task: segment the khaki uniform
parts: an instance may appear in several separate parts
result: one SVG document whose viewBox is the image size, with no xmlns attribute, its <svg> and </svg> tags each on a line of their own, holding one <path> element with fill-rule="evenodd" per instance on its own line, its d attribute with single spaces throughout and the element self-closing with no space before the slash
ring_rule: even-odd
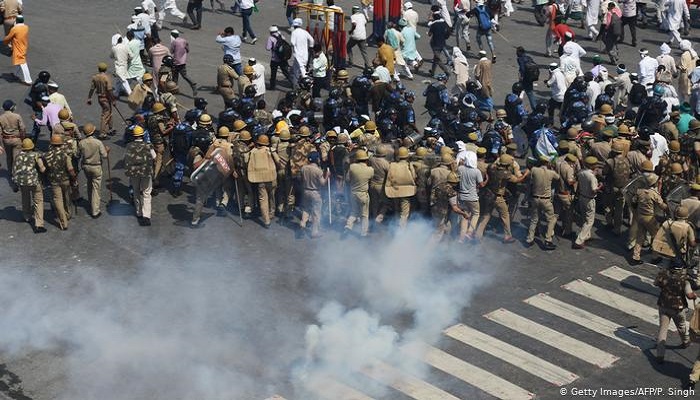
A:
<svg viewBox="0 0 700 400">
<path fill-rule="evenodd" d="M 416 160 L 411 162 L 411 165 L 416 175 L 416 196 L 415 196 L 418 207 L 418 209 L 425 212 L 429 210 L 429 187 L 428 183 L 430 175 L 430 168 L 421 160 Z"/>
<path fill-rule="evenodd" d="M 234 89 L 234 82 L 238 81 L 239 77 L 235 70 L 227 64 L 223 64 L 218 67 L 217 72 L 217 89 L 219 93 L 222 97 L 225 104 L 227 104 L 236 97 Z"/>
<path fill-rule="evenodd" d="M 450 221 L 452 205 L 457 205 L 458 201 L 458 194 L 453 185 L 447 182 L 443 182 L 432 188 L 431 193 L 431 215 L 435 227 L 435 231 L 433 235 L 433 241 L 438 242 L 442 239 L 443 236 L 450 233 L 451 229 L 451 223 Z"/>
<path fill-rule="evenodd" d="M 675 323 L 680 339 L 684 344 L 688 344 L 690 341 L 688 326 L 685 315 L 685 310 L 688 306 L 686 296 L 692 293 L 692 289 L 686 273 L 683 269 L 672 270 L 664 269 L 655 278 L 654 285 L 661 289 L 657 303 L 659 311 L 659 319 L 660 323 L 659 330 L 657 337 L 657 359 L 663 359 L 665 354 L 665 347 L 668 328 L 672 319 Z M 697 373 L 694 364 L 693 372 Z M 693 376 L 691 373 L 691 381 Z"/>
<path fill-rule="evenodd" d="M 370 182 L 370 214 L 375 217 L 375 222 L 381 223 L 388 208 L 388 202 L 384 190 L 384 185 L 390 164 L 385 158 L 377 156 L 369 158 L 369 166 L 373 168 L 374 174 Z"/>
<path fill-rule="evenodd" d="M 612 144 L 611 146 L 617 143 L 621 146 L 622 150 L 622 155 L 626 157 L 627 157 L 631 147 L 631 141 L 625 138 L 619 137 L 612 139 Z"/>
<path fill-rule="evenodd" d="M 279 158 L 279 167 L 277 170 L 277 183 L 276 202 L 278 211 L 285 214 L 293 210 L 295 200 L 294 195 L 294 188 L 290 170 L 290 166 L 291 154 L 293 147 L 289 141 L 279 141 L 275 146 L 276 151 Z"/>
<path fill-rule="evenodd" d="M 221 149 L 225 161 L 231 171 L 234 171 L 234 166 L 233 145 L 225 139 L 216 138 L 207 150 L 206 154 L 202 155 L 201 152 L 193 157 L 193 163 L 198 165 L 212 157 L 212 153 L 217 149 Z M 217 207 L 227 208 L 231 195 L 231 191 L 233 184 L 233 179 L 230 175 L 224 178 L 222 185 L 214 190 L 214 195 L 216 199 L 216 203 Z M 204 204 L 210 196 L 211 192 L 203 193 L 199 190 L 197 190 L 194 211 L 193 209 L 193 221 L 199 221 Z"/>
<path fill-rule="evenodd" d="M 642 163 L 648 159 L 643 153 L 638 150 L 633 150 L 627 153 L 627 158 L 632 168 L 633 173 L 642 173 Z"/>
<path fill-rule="evenodd" d="M 25 221 L 28 221 L 33 214 L 35 228 L 39 228 L 44 226 L 44 199 L 43 186 L 38 172 L 44 172 L 45 167 L 39 153 L 32 151 L 23 151 L 14 159 L 13 172 L 13 182 L 20 187 L 22 199 L 22 210 Z"/>
<path fill-rule="evenodd" d="M 22 14 L 22 6 L 18 0 L 2 0 L 0 3 L 0 10 L 3 14 L 3 23 L 5 35 L 7 35 L 12 27 L 14 26 L 16 20 L 16 16 Z"/>
<path fill-rule="evenodd" d="M 12 170 L 14 163 L 14 158 L 20 153 L 22 140 L 26 132 L 26 128 L 20 115 L 11 111 L 6 111 L 0 115 L 0 133 L 2 136 L 2 144 L 5 150 L 7 166 L 10 176 L 14 175 Z"/>
<path fill-rule="evenodd" d="M 545 241 L 551 242 L 554 234 L 554 228 L 556 224 L 556 217 L 552 200 L 552 182 L 560 180 L 560 176 L 555 171 L 542 167 L 533 167 L 531 171 L 531 202 L 530 223 L 526 242 L 533 242 L 539 221 L 540 214 L 544 217 L 547 224 L 547 230 L 545 236 Z"/>
<path fill-rule="evenodd" d="M 274 189 L 276 185 L 277 174 L 275 156 L 268 147 L 256 147 L 249 152 L 249 160 L 247 166 L 247 176 L 252 185 L 258 189 L 258 202 L 264 226 L 269 226 L 271 222 L 271 213 L 274 213 L 275 206 L 274 205 L 275 198 L 274 193 Z"/>
<path fill-rule="evenodd" d="M 375 174 L 373 168 L 362 162 L 358 162 L 350 165 L 346 179 L 350 188 L 350 200 L 351 212 L 346 222 L 345 229 L 352 230 L 354 223 L 357 219 L 361 219 L 362 229 L 361 236 L 367 236 L 369 227 L 369 212 L 370 206 L 369 183 Z"/>
<path fill-rule="evenodd" d="M 609 156 L 611 151 L 611 144 L 606 141 L 599 141 L 591 144 L 587 153 L 587 156 L 595 156 L 599 161 L 599 166 L 602 166 L 602 160 L 606 160 Z"/>
<path fill-rule="evenodd" d="M 396 209 L 400 210 L 400 216 L 399 227 L 404 228 L 407 224 L 410 213 L 410 198 L 416 194 L 415 172 L 408 161 L 404 160 L 391 163 L 387 172 L 387 176 L 385 184 L 385 195 L 390 199 L 394 199 L 394 205 Z"/>
<path fill-rule="evenodd" d="M 647 234 L 654 238 L 659 228 L 658 223 L 655 217 L 655 207 L 664 204 L 663 200 L 658 192 L 655 188 L 649 188 L 645 189 L 638 189 L 636 196 L 637 202 L 636 213 L 637 229 L 636 242 L 633 249 L 632 260 L 640 260 L 642 244 L 645 240 Z"/>
<path fill-rule="evenodd" d="M 102 169 L 102 162 L 108 155 L 105 147 L 102 142 L 91 135 L 79 142 L 78 146 L 82 161 L 82 167 L 87 180 L 88 192 L 88 197 L 91 207 L 91 215 L 96 217 L 100 212 L 100 196 L 103 170 Z"/>
<path fill-rule="evenodd" d="M 301 179 L 303 191 L 302 194 L 302 214 L 300 222 L 300 228 L 305 229 L 308 221 L 311 220 L 311 237 L 318 237 L 321 220 L 323 200 L 319 191 L 328 183 L 320 167 L 313 162 L 303 166 L 301 170 Z"/>
<path fill-rule="evenodd" d="M 681 201 L 680 205 L 686 207 L 689 212 L 688 222 L 689 220 L 696 227 L 700 226 L 700 199 L 694 196 L 691 196 Z"/>
<path fill-rule="evenodd" d="M 247 178 L 247 167 L 249 159 L 250 146 L 239 140 L 235 140 L 233 144 L 234 170 L 238 173 L 238 177 L 234 179 L 238 189 L 239 200 L 244 212 L 248 214 L 252 213 L 252 206 L 254 202 L 254 194 L 251 183 Z"/>
<path fill-rule="evenodd" d="M 560 177 L 557 186 L 556 194 L 555 211 L 557 215 L 557 219 L 561 220 L 562 228 L 561 235 L 567 237 L 572 233 L 573 218 L 572 205 L 574 193 L 576 192 L 576 176 L 574 168 L 562 157 L 557 159 L 555 168 Z M 573 186 L 570 182 L 574 182 Z"/>
<path fill-rule="evenodd" d="M 97 96 L 98 102 L 101 108 L 100 127 L 100 135 L 105 136 L 113 130 L 111 94 L 113 89 L 112 83 L 112 79 L 107 73 L 101 72 L 92 76 L 91 82 L 91 86 L 88 98 L 92 97 L 93 91 Z"/>
<path fill-rule="evenodd" d="M 431 188 L 436 186 L 447 181 L 447 177 L 448 177 L 451 171 L 450 167 L 445 165 L 441 165 L 441 166 L 433 168 L 430 172 L 428 183 Z"/>
<path fill-rule="evenodd" d="M 157 188 L 159 178 L 164 162 L 164 157 L 166 145 L 167 145 L 165 136 L 167 119 L 165 116 L 158 114 L 153 114 L 148 118 L 147 123 L 152 145 L 156 153 L 156 155 L 153 178 L 154 184 Z"/>
<path fill-rule="evenodd" d="M 252 81 L 251 80 L 248 76 L 244 75 L 240 75 L 238 78 L 238 96 L 240 97 L 244 97 L 245 90 L 248 86 L 252 85 Z"/>
<path fill-rule="evenodd" d="M 575 240 L 575 244 L 582 245 L 591 237 L 591 231 L 594 224 L 595 218 L 596 201 L 595 199 L 597 188 L 599 185 L 598 180 L 591 169 L 583 169 L 577 174 L 578 188 L 578 196 L 579 212 L 583 219 L 583 224 Z"/>
<path fill-rule="evenodd" d="M 152 145 L 144 142 L 142 138 L 138 138 L 128 144 L 125 150 L 125 156 L 124 160 L 125 170 L 125 175 L 130 178 L 130 182 L 134 192 L 134 203 L 137 217 L 151 218 L 151 204 L 152 180 L 154 168 L 154 162 L 156 155 Z"/>
<path fill-rule="evenodd" d="M 583 160 L 583 152 L 580 144 L 572 141 L 573 142 L 569 142 L 569 152 L 575 155 L 579 160 Z M 607 154 L 606 157 L 607 159 Z"/>
<path fill-rule="evenodd" d="M 612 225 L 614 234 L 621 235 L 624 210 L 625 206 L 623 188 L 630 182 L 632 169 L 631 164 L 624 154 L 619 154 L 612 158 L 607 159 L 604 166 L 603 174 L 606 178 L 607 182 L 606 189 L 606 224 Z"/>
<path fill-rule="evenodd" d="M 62 146 L 52 146 L 48 152 L 44 156 L 46 163 L 48 178 L 52 188 L 53 197 L 52 197 L 54 208 L 58 218 L 60 227 L 63 231 L 68 228 L 68 222 L 71 218 L 71 214 L 69 205 L 71 204 L 70 191 L 70 179 L 74 173 L 71 157 Z"/>
<path fill-rule="evenodd" d="M 486 189 L 489 193 L 484 192 L 480 197 L 481 201 L 480 208 L 480 220 L 476 232 L 476 236 L 479 240 L 482 238 L 486 227 L 490 220 L 494 208 L 499 215 L 503 226 L 505 238 L 511 238 L 512 236 L 510 225 L 510 217 L 508 205 L 505 199 L 506 193 L 506 187 L 508 183 L 515 183 L 518 179 L 511 171 L 511 166 L 503 166 L 497 163 L 493 163 L 489 168 L 488 174 L 489 178 L 489 182 Z"/>
</svg>

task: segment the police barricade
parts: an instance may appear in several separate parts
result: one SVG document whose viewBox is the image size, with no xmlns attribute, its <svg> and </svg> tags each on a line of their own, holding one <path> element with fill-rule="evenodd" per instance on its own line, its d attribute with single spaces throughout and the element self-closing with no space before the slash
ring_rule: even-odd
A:
<svg viewBox="0 0 700 400">
<path fill-rule="evenodd" d="M 211 157 L 207 159 L 192 173 L 190 178 L 197 190 L 197 194 L 206 198 L 215 190 L 222 186 L 226 177 L 231 176 L 231 169 L 222 150 L 219 147 L 212 152 Z"/>
</svg>

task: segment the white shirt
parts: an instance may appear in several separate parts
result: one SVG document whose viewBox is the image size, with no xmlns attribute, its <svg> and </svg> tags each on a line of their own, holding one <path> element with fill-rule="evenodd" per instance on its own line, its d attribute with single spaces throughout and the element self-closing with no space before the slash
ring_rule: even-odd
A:
<svg viewBox="0 0 700 400">
<path fill-rule="evenodd" d="M 585 55 L 586 55 L 586 51 L 577 43 L 573 41 L 569 41 L 561 48 L 563 49 L 563 53 L 569 53 L 571 56 L 579 59 Z"/>
<path fill-rule="evenodd" d="M 248 9 L 253 8 L 255 4 L 254 1 L 255 0 L 240 0 L 240 5 L 241 9 Z"/>
<path fill-rule="evenodd" d="M 391 75 L 387 67 L 383 66 L 384 65 L 380 65 L 376 67 L 374 72 L 378 74 L 379 76 L 379 80 L 387 83 L 391 83 Z"/>
<path fill-rule="evenodd" d="M 367 19 L 363 13 L 359 12 L 351 15 L 350 19 L 352 24 L 356 24 L 351 34 L 351 38 L 355 40 L 367 40 L 367 34 L 366 29 Z"/>
<path fill-rule="evenodd" d="M 551 76 L 547 83 L 550 86 L 552 95 L 551 94 L 552 99 L 558 102 L 563 102 L 565 93 L 567 88 L 566 81 L 564 74 L 559 67 L 552 71 Z"/>
<path fill-rule="evenodd" d="M 328 66 L 328 62 L 327 58 L 323 52 L 320 52 L 320 55 L 312 60 L 312 73 L 314 78 L 322 78 L 326 77 Z"/>
<path fill-rule="evenodd" d="M 655 80 L 655 74 L 658 67 L 658 63 L 656 59 L 646 56 L 640 60 L 639 65 L 639 80 L 640 84 L 645 85 L 653 83 Z"/>
<path fill-rule="evenodd" d="M 264 95 L 266 90 L 265 81 L 265 66 L 258 62 L 253 66 L 255 73 L 255 77 L 252 82 L 256 89 L 256 96 Z"/>
<path fill-rule="evenodd" d="M 145 11 L 149 16 L 152 24 L 156 22 L 156 14 L 155 10 L 157 6 L 153 0 L 143 0 L 141 4 L 141 5 Z"/>
<path fill-rule="evenodd" d="M 650 147 L 652 151 L 651 161 L 655 169 L 658 164 L 661 156 L 669 154 L 669 151 L 667 141 L 660 133 L 655 133 L 650 136 Z"/>
<path fill-rule="evenodd" d="M 314 40 L 312 36 L 304 29 L 300 27 L 296 27 L 292 32 L 290 38 L 290 43 L 293 49 L 293 55 L 295 59 L 300 65 L 305 66 L 308 62 L 309 52 L 309 48 L 312 48 L 314 45 Z"/>
<path fill-rule="evenodd" d="M 405 10 L 403 14 L 403 18 L 407 21 L 408 25 L 412 27 L 417 30 L 417 26 L 419 21 L 419 16 L 417 12 L 412 9 L 407 9 L 409 10 Z"/>
</svg>

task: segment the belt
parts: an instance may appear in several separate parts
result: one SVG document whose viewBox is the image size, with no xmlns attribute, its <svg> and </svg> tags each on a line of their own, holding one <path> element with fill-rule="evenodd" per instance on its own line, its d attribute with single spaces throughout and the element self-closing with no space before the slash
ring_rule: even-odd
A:
<svg viewBox="0 0 700 400">
<path fill-rule="evenodd" d="M 533 196 L 535 195 L 531 196 L 536 199 L 542 199 L 547 200 L 551 198 L 551 196 Z"/>
<path fill-rule="evenodd" d="M 587 199 L 593 199 L 596 197 L 594 196 L 589 196 L 581 194 L 579 194 L 579 196 Z"/>
<path fill-rule="evenodd" d="M 15 20 L 16 18 L 16 16 L 12 16 L 4 18 L 4 20 Z"/>
<path fill-rule="evenodd" d="M 92 164 L 84 163 L 81 165 L 86 166 L 101 166 L 101 164 Z"/>
</svg>

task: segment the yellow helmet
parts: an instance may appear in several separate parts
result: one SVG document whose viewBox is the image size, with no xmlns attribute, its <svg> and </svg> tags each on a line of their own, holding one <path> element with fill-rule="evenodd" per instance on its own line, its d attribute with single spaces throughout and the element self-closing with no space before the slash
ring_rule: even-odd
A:
<svg viewBox="0 0 700 400">
<path fill-rule="evenodd" d="M 138 125 L 137 126 L 133 128 L 133 132 L 132 133 L 134 137 L 140 137 L 144 135 L 144 128 Z"/>
<path fill-rule="evenodd" d="M 348 70 L 342 69 L 340 70 L 339 70 L 336 77 L 338 78 L 336 79 L 343 79 L 341 80 L 348 79 L 349 75 L 347 71 Z"/>
<path fill-rule="evenodd" d="M 452 164 L 454 161 L 454 159 L 452 155 L 448 154 L 443 154 L 441 157 L 441 164 L 446 165 Z"/>
<path fill-rule="evenodd" d="M 338 136 L 336 131 L 334 130 L 328 130 L 326 134 L 326 137 L 329 138 L 337 138 Z"/>
<path fill-rule="evenodd" d="M 428 153 L 428 149 L 424 147 L 418 147 L 415 152 L 415 155 L 417 158 L 421 158 L 425 157 Z"/>
<path fill-rule="evenodd" d="M 598 158 L 594 156 L 588 156 L 584 159 L 584 163 L 589 166 L 594 166 L 598 164 Z"/>
<path fill-rule="evenodd" d="M 89 136 L 93 134 L 96 130 L 96 128 L 94 124 L 90 123 L 86 123 L 83 127 L 83 131 L 86 136 Z"/>
<path fill-rule="evenodd" d="M 371 121 L 366 122 L 364 126 L 365 131 L 375 131 L 377 128 L 375 121 L 369 120 Z"/>
<path fill-rule="evenodd" d="M 27 138 L 24 138 L 22 142 L 22 150 L 27 151 L 33 150 L 35 146 L 33 141 L 31 139 Z"/>
<path fill-rule="evenodd" d="M 302 126 L 299 131 L 299 135 L 302 137 L 307 137 L 311 136 L 311 132 L 309 127 L 307 126 Z"/>
<path fill-rule="evenodd" d="M 680 147 L 680 142 L 676 140 L 671 140 L 673 141 L 670 141 L 668 146 L 671 153 L 676 153 L 680 152 L 681 146 Z"/>
<path fill-rule="evenodd" d="M 104 72 L 108 69 L 108 65 L 106 63 L 102 62 L 101 62 L 97 64 L 98 71 L 100 72 Z"/>
<path fill-rule="evenodd" d="M 355 160 L 358 161 L 365 161 L 369 159 L 368 153 L 364 150 L 360 149 L 355 153 Z"/>
<path fill-rule="evenodd" d="M 244 74 L 247 75 L 251 75 L 255 73 L 254 68 L 250 65 L 246 65 L 243 69 Z"/>
<path fill-rule="evenodd" d="M 281 120 L 277 122 L 275 126 L 275 133 L 278 134 L 284 129 L 289 129 L 289 127 L 285 120 Z"/>
<path fill-rule="evenodd" d="M 159 113 L 166 110 L 165 106 L 161 103 L 160 102 L 156 102 L 152 107 L 152 110 L 150 110 L 154 113 Z"/>
<path fill-rule="evenodd" d="M 456 173 L 450 172 L 447 177 L 447 181 L 448 183 L 455 184 L 459 183 L 459 178 Z"/>
<path fill-rule="evenodd" d="M 147 81 L 152 81 L 153 79 L 153 78 L 152 74 L 148 73 L 145 73 L 142 77 L 142 81 L 146 82 Z"/>
<path fill-rule="evenodd" d="M 513 157 L 507 154 L 502 154 L 499 158 L 499 164 L 504 165 L 512 165 L 514 160 Z"/>
<path fill-rule="evenodd" d="M 210 115 L 208 114 L 203 114 L 199 117 L 198 124 L 200 125 L 207 126 L 212 124 L 212 119 Z"/>
<path fill-rule="evenodd" d="M 217 137 L 223 138 L 227 138 L 230 136 L 230 132 L 227 126 L 222 126 L 218 128 Z"/>
<path fill-rule="evenodd" d="M 258 145 L 263 146 L 268 146 L 270 145 L 270 141 L 268 136 L 264 134 L 263 134 L 259 136 L 258 137 L 255 143 Z"/>
<path fill-rule="evenodd" d="M 408 148 L 402 146 L 402 147 L 399 148 L 397 152 L 397 156 L 399 160 L 408 158 L 409 157 L 409 153 Z"/>
<path fill-rule="evenodd" d="M 287 141 L 291 140 L 291 135 L 288 129 L 283 129 L 279 134 L 279 139 L 282 141 Z"/>
<path fill-rule="evenodd" d="M 649 160 L 644 160 L 641 165 L 641 168 L 643 172 L 653 172 L 654 170 L 654 168 L 652 162 Z"/>
<path fill-rule="evenodd" d="M 63 137 L 60 135 L 52 135 L 50 140 L 50 144 L 56 146 L 63 145 L 64 143 Z"/>
<path fill-rule="evenodd" d="M 68 110 L 65 107 L 58 112 L 58 116 L 60 120 L 64 121 L 69 119 L 70 118 L 70 114 Z"/>
<path fill-rule="evenodd" d="M 239 137 L 240 140 L 246 142 L 248 142 L 253 139 L 249 131 L 245 130 L 244 130 L 240 132 Z"/>
<path fill-rule="evenodd" d="M 239 132 L 247 126 L 247 124 L 242 120 L 235 120 L 233 124 L 233 130 L 237 132 Z"/>
<path fill-rule="evenodd" d="M 671 173 L 675 175 L 683 173 L 683 169 L 680 163 L 672 163 L 671 166 Z"/>
</svg>

